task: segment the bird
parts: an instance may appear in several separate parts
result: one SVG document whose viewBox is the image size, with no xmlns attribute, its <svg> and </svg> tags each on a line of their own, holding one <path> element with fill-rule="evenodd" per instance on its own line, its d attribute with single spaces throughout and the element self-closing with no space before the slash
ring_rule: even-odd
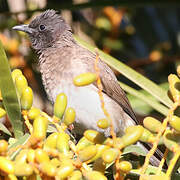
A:
<svg viewBox="0 0 180 180">
<path fill-rule="evenodd" d="M 75 109 L 76 113 L 76 117 L 73 131 L 79 135 L 83 135 L 84 131 L 88 129 L 92 129 L 102 133 L 107 137 L 111 135 L 111 130 L 109 126 L 107 129 L 98 128 L 97 121 L 106 117 L 101 106 L 101 101 L 98 92 L 98 88 L 96 83 L 81 87 L 74 86 L 73 79 L 80 74 L 89 72 L 94 73 L 96 72 L 94 67 L 96 55 L 80 45 L 73 37 L 72 29 L 58 13 L 54 10 L 50 9 L 43 12 L 37 16 L 28 24 L 14 26 L 12 30 L 22 31 L 28 34 L 30 38 L 32 47 L 37 53 L 39 66 L 42 77 L 43 84 L 49 99 L 53 103 L 55 103 L 56 97 L 59 93 L 65 93 L 68 100 L 67 106 Z M 100 77 L 102 85 L 102 90 L 105 107 L 112 120 L 114 131 L 117 136 L 123 136 L 127 127 L 140 124 L 132 108 L 124 91 L 120 86 L 114 73 L 110 67 L 99 58 L 98 67 L 100 70 Z M 160 161 L 153 155 L 150 160 L 151 164 L 158 166 Z M 148 147 L 137 141 L 137 145 L 141 147 L 147 154 L 148 151 Z M 162 158 L 162 153 L 157 149 L 158 156 Z"/>
<path fill-rule="evenodd" d="M 95 73 L 94 62 L 95 64 L 96 55 L 80 45 L 73 37 L 72 29 L 58 13 L 54 10 L 46 10 L 32 20 L 29 24 L 23 25 L 17 25 L 13 27 L 13 30 L 22 31 L 28 34 L 30 38 L 32 47 L 37 53 L 39 58 L 38 62 L 44 86 L 49 99 L 54 104 L 56 97 L 59 93 L 65 93 L 68 100 L 67 106 L 75 109 L 76 113 L 76 117 L 74 125 L 74 131 L 79 134 L 81 134 L 88 129 L 92 129 L 105 134 L 105 136 L 110 136 L 110 126 L 106 129 L 99 128 L 97 125 L 97 121 L 106 117 L 101 107 L 101 102 L 98 93 L 98 88 L 96 83 L 81 87 L 74 86 L 73 78 L 83 73 Z M 102 90 L 105 107 L 111 118 L 115 133 L 119 136 L 121 136 L 125 133 L 125 129 L 130 126 L 138 124 L 138 121 L 125 93 L 120 86 L 114 73 L 108 65 L 99 58 L 98 66 L 100 70 L 100 77 L 102 84 Z"/>
</svg>

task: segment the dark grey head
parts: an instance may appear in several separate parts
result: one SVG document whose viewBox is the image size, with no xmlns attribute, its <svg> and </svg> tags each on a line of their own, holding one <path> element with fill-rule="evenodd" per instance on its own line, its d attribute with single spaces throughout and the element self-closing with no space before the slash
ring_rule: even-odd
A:
<svg viewBox="0 0 180 180">
<path fill-rule="evenodd" d="M 55 12 L 57 11 L 51 10 L 46 10 L 46 11 L 42 13 L 33 20 L 31 21 L 29 25 L 22 25 L 14 26 L 13 29 L 14 30 L 22 31 L 28 33 L 32 43 L 32 47 L 36 50 L 44 49 L 45 48 L 50 47 L 57 41 L 59 37 L 67 31 L 71 31 L 71 29 L 69 26 L 60 15 Z"/>
</svg>

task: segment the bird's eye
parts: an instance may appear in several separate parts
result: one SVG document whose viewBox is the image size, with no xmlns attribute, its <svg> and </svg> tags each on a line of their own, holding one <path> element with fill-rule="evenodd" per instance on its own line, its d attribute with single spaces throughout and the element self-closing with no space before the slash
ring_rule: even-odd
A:
<svg viewBox="0 0 180 180">
<path fill-rule="evenodd" d="M 40 31 L 46 30 L 45 29 L 45 25 L 41 24 L 39 27 Z"/>
</svg>

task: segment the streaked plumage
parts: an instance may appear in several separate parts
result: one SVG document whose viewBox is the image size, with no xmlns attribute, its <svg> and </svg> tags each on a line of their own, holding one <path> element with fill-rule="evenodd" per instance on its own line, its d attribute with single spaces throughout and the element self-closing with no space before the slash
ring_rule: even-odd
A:
<svg viewBox="0 0 180 180">
<path fill-rule="evenodd" d="M 96 123 L 100 119 L 105 117 L 101 107 L 100 100 L 97 92 L 98 90 L 95 83 L 84 87 L 76 87 L 73 83 L 73 78 L 81 73 L 90 72 L 95 72 L 94 64 L 96 58 L 95 54 L 80 46 L 73 38 L 70 26 L 53 10 L 47 10 L 35 18 L 28 26 L 24 26 L 21 30 L 18 25 L 13 28 L 15 29 L 24 31 L 28 33 L 32 43 L 32 47 L 39 53 L 39 64 L 44 86 L 51 101 L 54 102 L 58 93 L 64 92 L 68 98 L 68 106 L 73 107 L 76 111 L 76 117 L 75 132 L 81 133 L 86 129 L 95 129 L 105 133 L 108 137 L 109 133 L 109 129 L 103 130 L 98 128 Z M 112 118 L 116 133 L 122 135 L 126 127 L 130 125 L 134 125 L 136 121 L 135 115 L 124 92 L 121 88 L 113 72 L 104 62 L 100 60 L 98 65 L 100 69 L 100 75 L 103 87 L 103 95 L 105 102 L 105 106 L 111 117 Z"/>
</svg>

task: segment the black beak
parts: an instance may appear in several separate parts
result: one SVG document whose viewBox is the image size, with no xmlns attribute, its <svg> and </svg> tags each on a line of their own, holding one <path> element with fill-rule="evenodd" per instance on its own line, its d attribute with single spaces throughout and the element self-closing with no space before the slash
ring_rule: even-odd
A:
<svg viewBox="0 0 180 180">
<path fill-rule="evenodd" d="M 27 25 L 18 25 L 16 26 L 15 26 L 12 28 L 13 30 L 22 31 L 26 33 L 31 34 L 33 33 L 33 29 L 31 28 Z"/>
</svg>

